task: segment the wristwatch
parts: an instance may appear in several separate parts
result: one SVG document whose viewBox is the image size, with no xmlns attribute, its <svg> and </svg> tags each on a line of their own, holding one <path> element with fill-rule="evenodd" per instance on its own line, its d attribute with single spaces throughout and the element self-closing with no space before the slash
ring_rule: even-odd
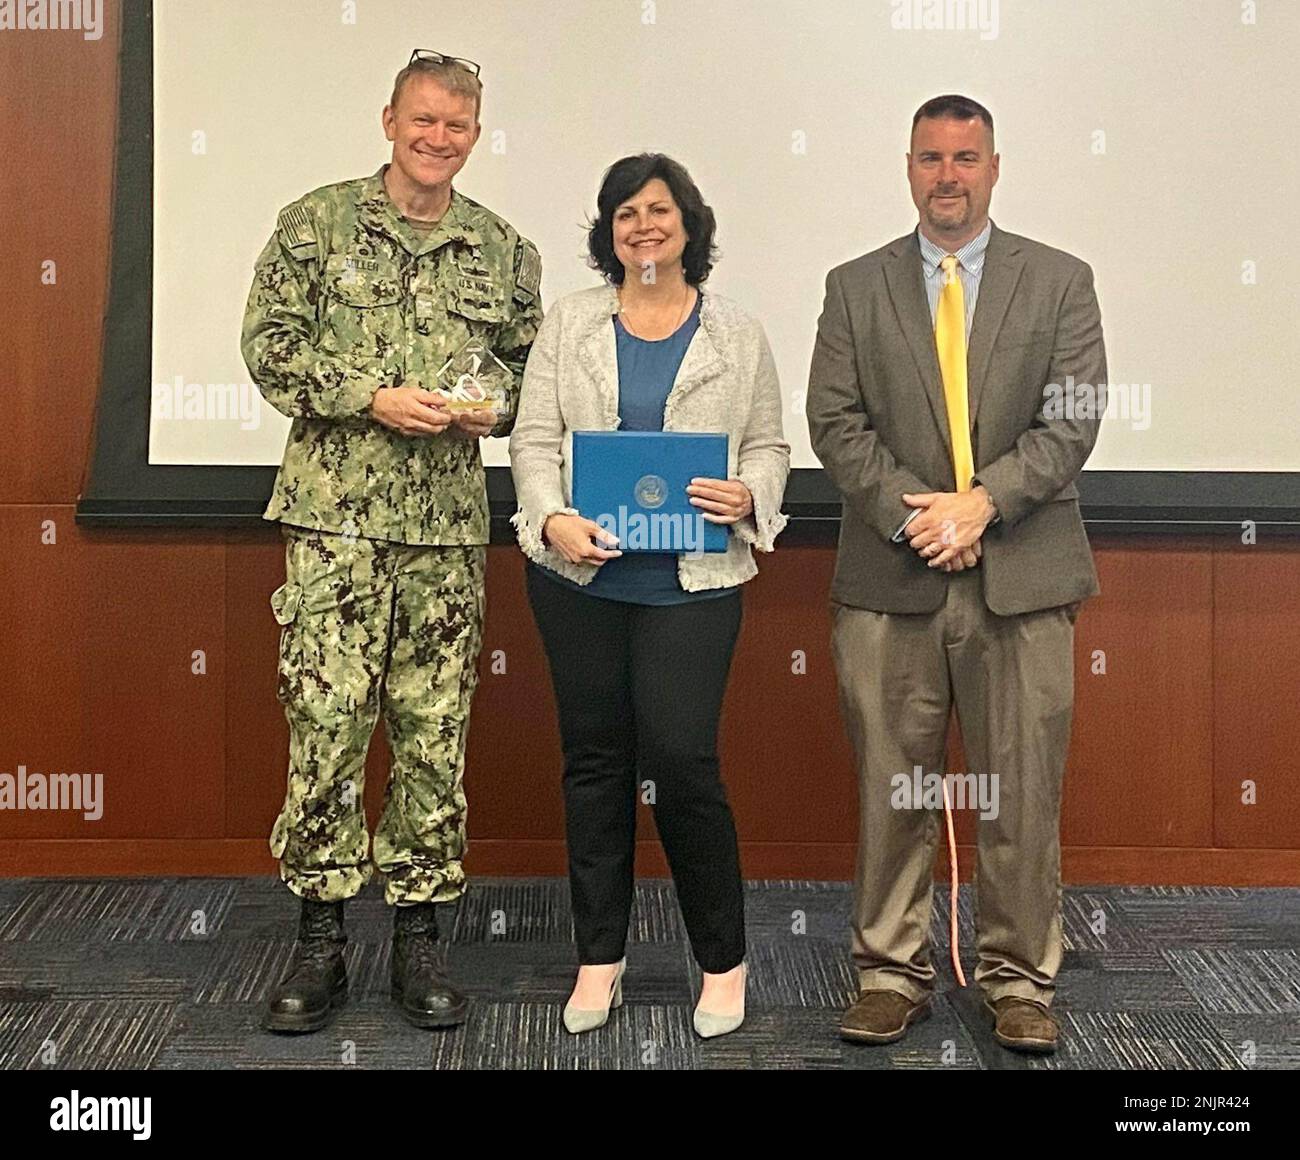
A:
<svg viewBox="0 0 1300 1160">
<path fill-rule="evenodd" d="M 995 515 L 989 522 L 989 527 L 1001 521 L 1001 516 L 996 507 L 996 503 L 990 494 L 990 502 L 994 503 L 995 511 Z M 971 488 L 978 486 L 985 486 L 987 492 L 987 486 L 982 483 L 977 477 L 972 477 L 971 482 Z"/>
<path fill-rule="evenodd" d="M 891 537 L 891 542 L 900 543 L 905 539 L 905 530 L 912 520 L 916 518 L 924 509 L 919 507 L 913 509 L 894 533 Z"/>
</svg>

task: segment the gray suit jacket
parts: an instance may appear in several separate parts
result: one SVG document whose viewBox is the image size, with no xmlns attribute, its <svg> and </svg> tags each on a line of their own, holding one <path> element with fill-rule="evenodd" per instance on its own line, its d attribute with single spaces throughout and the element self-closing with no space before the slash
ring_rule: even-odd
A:
<svg viewBox="0 0 1300 1160">
<path fill-rule="evenodd" d="M 1107 371 L 1101 322 L 1090 266 L 1069 254 L 992 227 L 968 346 L 968 381 L 975 475 L 987 488 L 1002 518 L 984 531 L 981 570 L 986 604 L 995 614 L 1012 615 L 1081 601 L 1100 589 L 1079 510 L 1076 480 L 1095 442 L 1104 408 Z M 911 509 L 900 499 L 903 493 L 955 490 L 946 409 L 916 234 L 912 233 L 829 272 L 811 367 L 807 411 L 813 448 L 844 499 L 833 595 L 835 602 L 882 612 L 921 613 L 937 610 L 945 600 L 948 575 L 929 567 L 906 542 L 889 540 Z"/>
</svg>

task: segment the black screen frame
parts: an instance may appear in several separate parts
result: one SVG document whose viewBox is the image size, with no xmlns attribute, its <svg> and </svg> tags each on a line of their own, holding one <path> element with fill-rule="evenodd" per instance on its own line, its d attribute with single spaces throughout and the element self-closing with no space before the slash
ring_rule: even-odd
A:
<svg viewBox="0 0 1300 1160">
<path fill-rule="evenodd" d="M 275 479 L 275 467 L 152 465 L 148 459 L 152 376 L 153 6 L 151 0 L 125 0 L 122 10 L 113 226 L 108 307 L 105 320 L 102 369 L 90 463 L 76 510 L 77 523 L 92 526 L 247 527 L 260 521 Z M 1084 471 L 1079 481 L 1081 511 L 1090 531 L 1239 534 L 1247 521 L 1260 530 L 1300 534 L 1300 472 Z M 823 469 L 793 469 L 783 505 L 792 519 L 787 539 L 819 540 L 836 532 L 841 508 L 838 496 Z M 509 468 L 488 467 L 487 476 L 493 543 L 514 538 L 506 521 L 516 508 Z"/>
</svg>

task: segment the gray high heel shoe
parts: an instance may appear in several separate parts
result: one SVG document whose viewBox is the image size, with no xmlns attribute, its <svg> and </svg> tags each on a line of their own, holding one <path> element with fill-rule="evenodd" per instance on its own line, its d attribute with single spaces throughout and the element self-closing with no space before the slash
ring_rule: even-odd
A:
<svg viewBox="0 0 1300 1160">
<path fill-rule="evenodd" d="M 622 1006 L 622 980 L 626 967 L 626 956 L 619 961 L 610 991 L 610 1000 L 607 1006 L 597 1009 L 583 1009 L 574 1007 L 571 1003 L 566 1004 L 563 1014 L 564 1025 L 568 1031 L 575 1034 L 596 1029 L 604 1025 L 607 1021 L 610 1009 Z"/>
<path fill-rule="evenodd" d="M 693 1022 L 696 1033 L 706 1039 L 729 1033 L 740 1027 L 745 1016 L 743 991 L 741 1009 L 738 1014 L 720 1014 L 704 1011 L 697 1005 L 694 1012 Z M 747 987 L 748 971 L 748 964 L 742 961 L 742 985 Z"/>
</svg>

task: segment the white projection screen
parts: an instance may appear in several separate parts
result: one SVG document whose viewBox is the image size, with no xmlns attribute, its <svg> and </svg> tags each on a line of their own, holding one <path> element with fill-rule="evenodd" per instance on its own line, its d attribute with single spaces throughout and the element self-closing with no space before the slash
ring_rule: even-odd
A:
<svg viewBox="0 0 1300 1160">
<path fill-rule="evenodd" d="M 722 257 L 708 286 L 739 301 L 766 325 L 788 400 L 786 427 L 795 467 L 813 468 L 802 398 L 827 270 L 916 226 L 903 166 L 912 112 L 926 98 L 951 91 L 973 96 L 992 110 L 1002 168 L 991 211 L 998 226 L 1073 252 L 1093 265 L 1107 338 L 1112 404 L 1089 468 L 1109 471 L 1300 472 L 1300 404 L 1296 281 L 1283 240 L 1300 181 L 1295 132 L 1294 62 L 1300 47 L 1300 4 L 1282 0 L 982 0 L 808 0 L 467 0 L 441 3 L 413 0 L 158 0 L 153 6 L 153 262 L 150 464 L 276 465 L 288 424 L 257 397 L 239 351 L 240 323 L 254 259 L 274 228 L 277 210 L 313 187 L 373 173 L 390 155 L 379 120 L 394 76 L 416 46 L 479 60 L 485 87 L 482 136 L 456 187 L 505 217 L 541 249 L 544 304 L 597 280 L 584 261 L 584 227 L 605 167 L 626 153 L 661 150 L 684 163 L 717 213 Z M 245 410 L 196 422 L 157 404 L 192 384 L 236 386 Z M 484 446 L 488 465 L 507 464 L 504 440 Z"/>
</svg>

